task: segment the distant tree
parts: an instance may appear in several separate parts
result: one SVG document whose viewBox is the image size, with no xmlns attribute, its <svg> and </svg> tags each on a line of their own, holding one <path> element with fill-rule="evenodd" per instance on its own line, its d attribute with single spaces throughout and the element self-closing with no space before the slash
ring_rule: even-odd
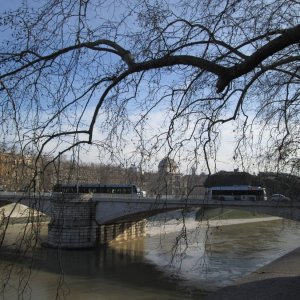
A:
<svg viewBox="0 0 300 300">
<path fill-rule="evenodd" d="M 259 175 L 259 179 L 262 185 L 265 187 L 268 194 L 270 196 L 273 194 L 282 194 L 291 198 L 291 200 L 295 201 L 299 201 L 300 199 L 299 194 L 300 196 L 300 177 L 294 175 L 282 173 L 260 173 Z"/>
<path fill-rule="evenodd" d="M 300 177 L 293 175 L 285 173 L 262 172 L 257 175 L 252 175 L 246 172 L 231 172 L 221 171 L 207 177 L 204 183 L 205 187 L 220 186 L 243 185 L 261 186 L 265 188 L 268 196 L 271 197 L 272 194 L 281 194 L 285 195 L 289 197 L 295 201 L 299 201 L 300 185 Z"/>
<path fill-rule="evenodd" d="M 204 183 L 205 187 L 222 186 L 243 185 L 252 185 L 254 186 L 259 185 L 259 180 L 257 176 L 249 174 L 250 173 L 244 172 L 231 172 L 221 171 L 219 172 L 214 174 L 210 176 L 208 176 Z"/>
</svg>

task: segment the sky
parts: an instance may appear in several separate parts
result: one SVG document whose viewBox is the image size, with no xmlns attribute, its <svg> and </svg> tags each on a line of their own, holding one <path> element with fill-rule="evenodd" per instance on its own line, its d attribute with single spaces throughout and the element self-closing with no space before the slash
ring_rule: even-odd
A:
<svg viewBox="0 0 300 300">
<path fill-rule="evenodd" d="M 226 170 L 230 171 L 239 167 L 234 163 L 232 158 L 233 154 L 234 142 L 234 130 L 231 124 L 227 124 L 223 126 L 222 133 L 221 144 L 216 162 L 217 170 Z M 81 152 L 81 161 L 88 162 L 95 162 L 99 161 L 99 154 L 98 150 L 94 147 L 85 146 L 84 148 L 90 150 L 87 152 L 83 150 Z M 162 121 L 161 112 L 159 111 L 154 111 L 150 113 L 148 122 L 150 130 L 153 129 L 160 129 L 164 130 Z M 0 11 L 4 11 L 8 9 L 12 9 L 18 6 L 21 0 L 13 0 L 7 1 L 1 0 L 1 6 Z M 123 154 L 126 156 L 130 156 L 134 155 L 134 148 L 130 141 L 131 137 L 129 136 L 125 138 L 127 138 L 129 142 L 127 144 L 122 150 L 121 154 Z M 181 172 L 188 172 L 189 166 L 182 162 L 181 167 Z M 157 161 L 164 158 L 167 153 L 166 149 L 165 151 L 160 152 L 157 158 Z M 200 165 L 198 173 L 202 172 L 206 172 L 204 160 Z M 58 146 L 56 142 L 49 144 L 49 148 L 58 149 Z M 101 132 L 98 130 L 97 139 L 101 140 Z M 90 118 L 90 111 L 88 111 L 85 117 L 86 119 Z M 106 156 L 103 160 L 110 162 L 109 156 Z M 69 152 L 67 156 L 68 158 L 72 157 L 73 153 Z M 27 0 L 28 3 L 34 3 L 34 1 Z M 100 155 L 104 154 L 100 150 Z M 166 79 L 170 81 L 170 78 Z M 149 133 L 145 133 L 146 136 Z M 134 111 L 131 112 L 134 114 Z"/>
</svg>

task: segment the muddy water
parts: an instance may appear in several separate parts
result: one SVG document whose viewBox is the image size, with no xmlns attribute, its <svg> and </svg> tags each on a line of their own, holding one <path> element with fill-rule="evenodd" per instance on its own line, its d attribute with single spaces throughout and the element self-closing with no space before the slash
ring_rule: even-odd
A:
<svg viewBox="0 0 300 300">
<path fill-rule="evenodd" d="M 146 238 L 135 241 L 112 245 L 108 248 L 101 248 L 93 250 L 70 251 L 36 247 L 34 251 L 19 254 L 12 251 L 12 246 L 18 235 L 18 242 L 23 237 L 24 225 L 18 223 L 9 228 L 5 242 L 5 246 L 1 250 L 1 290 L 3 299 L 102 299 L 106 300 L 127 299 L 202 299 L 206 293 L 226 285 L 300 246 L 300 227 L 298 223 L 279 220 L 222 226 L 221 220 L 212 227 L 201 226 L 191 217 L 185 220 L 185 227 L 182 226 L 181 220 L 171 219 L 163 223 L 154 221 L 148 223 Z M 31 244 L 38 243 L 46 239 L 46 226 L 32 229 L 40 231 L 38 241 L 32 235 Z M 28 244 L 24 244 L 23 249 L 27 249 Z M 28 240 L 28 235 L 24 242 Z"/>
</svg>

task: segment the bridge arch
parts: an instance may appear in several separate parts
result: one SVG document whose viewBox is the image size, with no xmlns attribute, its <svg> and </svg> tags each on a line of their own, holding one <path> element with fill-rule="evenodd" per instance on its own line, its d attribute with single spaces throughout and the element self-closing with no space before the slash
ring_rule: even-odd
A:
<svg viewBox="0 0 300 300">
<path fill-rule="evenodd" d="M 51 215 L 51 196 L 48 194 L 29 194 L 10 192 L 1 192 L 0 195 L 0 208 L 5 206 L 9 204 L 22 205 L 41 213 L 45 214 L 49 216 Z"/>
</svg>

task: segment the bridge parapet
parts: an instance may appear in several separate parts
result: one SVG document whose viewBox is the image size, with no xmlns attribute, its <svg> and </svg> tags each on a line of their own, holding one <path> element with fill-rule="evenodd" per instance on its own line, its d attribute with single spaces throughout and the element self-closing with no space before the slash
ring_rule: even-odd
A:
<svg viewBox="0 0 300 300">
<path fill-rule="evenodd" d="M 91 200 L 98 203 L 96 209 L 96 220 L 98 224 L 106 224 L 124 219 L 131 220 L 136 220 L 151 216 L 153 214 L 169 210 L 197 207 L 204 209 L 215 208 L 227 208 L 250 211 L 277 216 L 293 220 L 300 221 L 300 202 L 295 202 L 291 201 L 287 202 L 263 201 L 247 201 L 233 200 L 231 201 L 209 200 L 201 198 L 180 197 L 164 198 L 140 198 L 136 197 L 118 198 L 100 198 L 95 195 Z"/>
</svg>

